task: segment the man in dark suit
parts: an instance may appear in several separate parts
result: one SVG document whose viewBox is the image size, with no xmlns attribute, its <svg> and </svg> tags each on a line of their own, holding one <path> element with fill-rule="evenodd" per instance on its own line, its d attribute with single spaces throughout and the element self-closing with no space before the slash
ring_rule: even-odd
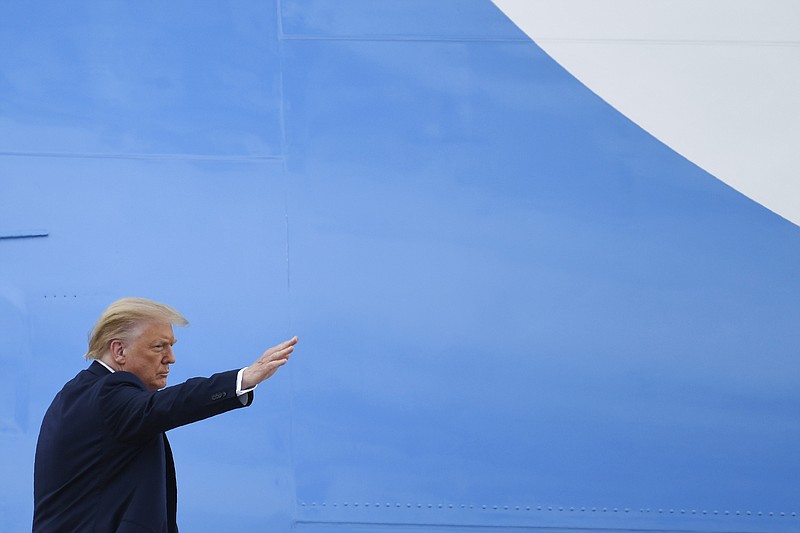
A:
<svg viewBox="0 0 800 533">
<path fill-rule="evenodd" d="M 131 533 L 135 532 L 172 533 L 179 531 L 176 523 L 177 491 L 173 457 L 164 431 L 251 404 L 254 388 L 286 363 L 297 341 L 296 337 L 269 349 L 249 367 L 219 373 L 207 378 L 193 378 L 181 384 L 165 388 L 170 366 L 176 361 L 172 349 L 175 342 L 172 325 L 186 325 L 187 321 L 175 309 L 146 299 L 126 298 L 113 303 L 101 316 L 91 334 L 86 358 L 95 360 L 64 386 L 54 399 L 43 419 L 36 451 L 34 478 L 34 506 L 33 529 L 34 533 L 63 532 Z"/>
</svg>

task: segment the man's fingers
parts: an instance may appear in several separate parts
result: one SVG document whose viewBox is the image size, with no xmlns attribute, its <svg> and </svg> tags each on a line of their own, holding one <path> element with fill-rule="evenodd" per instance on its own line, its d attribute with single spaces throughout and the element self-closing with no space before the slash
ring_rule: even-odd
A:
<svg viewBox="0 0 800 533">
<path fill-rule="evenodd" d="M 295 345 L 298 341 L 298 337 L 296 336 L 292 338 L 281 343 L 274 348 L 281 349 L 282 349 L 286 347 Z"/>
<path fill-rule="evenodd" d="M 281 357 L 287 355 L 293 351 L 293 346 L 298 342 L 298 337 L 296 336 L 268 350 L 264 355 L 270 358 Z"/>
<path fill-rule="evenodd" d="M 276 356 L 274 355 L 266 360 L 266 364 L 270 364 L 275 362 L 279 362 L 282 364 L 288 361 L 289 357 L 289 354 L 285 354 L 281 356 Z"/>
<path fill-rule="evenodd" d="M 270 354 L 264 354 L 268 360 L 274 360 L 278 359 L 287 358 L 293 351 L 293 347 L 290 346 L 281 350 L 274 352 Z"/>
</svg>

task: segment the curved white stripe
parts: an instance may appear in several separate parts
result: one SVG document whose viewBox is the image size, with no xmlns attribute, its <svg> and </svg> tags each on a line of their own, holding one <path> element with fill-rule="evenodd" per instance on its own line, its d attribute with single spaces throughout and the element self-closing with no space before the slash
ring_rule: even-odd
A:
<svg viewBox="0 0 800 533">
<path fill-rule="evenodd" d="M 666 144 L 724 182 L 792 222 L 800 225 L 800 38 L 800 2 L 786 0 L 493 0 L 495 4 L 547 53 L 603 99 Z"/>
</svg>

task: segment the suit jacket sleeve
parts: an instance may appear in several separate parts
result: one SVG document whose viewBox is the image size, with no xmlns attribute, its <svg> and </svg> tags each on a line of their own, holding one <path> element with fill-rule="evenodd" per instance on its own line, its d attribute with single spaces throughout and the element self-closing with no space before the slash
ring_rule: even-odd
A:
<svg viewBox="0 0 800 533">
<path fill-rule="evenodd" d="M 114 437 L 121 441 L 145 439 L 174 428 L 245 406 L 236 395 L 236 385 L 237 369 L 216 374 L 208 378 L 192 378 L 183 383 L 154 392 L 148 391 L 140 379 L 130 372 L 118 372 L 108 375 L 99 389 L 96 400 L 105 423 L 111 430 Z M 252 391 L 248 396 L 246 406 L 252 402 Z"/>
</svg>

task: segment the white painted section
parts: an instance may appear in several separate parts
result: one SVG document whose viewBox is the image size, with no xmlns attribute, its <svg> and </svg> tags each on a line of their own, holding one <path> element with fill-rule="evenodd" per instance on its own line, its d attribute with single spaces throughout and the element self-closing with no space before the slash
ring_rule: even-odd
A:
<svg viewBox="0 0 800 533">
<path fill-rule="evenodd" d="M 800 226 L 800 0 L 493 0 L 496 5 L 557 62 L 611 105 L 673 149 L 729 185 Z"/>
</svg>

